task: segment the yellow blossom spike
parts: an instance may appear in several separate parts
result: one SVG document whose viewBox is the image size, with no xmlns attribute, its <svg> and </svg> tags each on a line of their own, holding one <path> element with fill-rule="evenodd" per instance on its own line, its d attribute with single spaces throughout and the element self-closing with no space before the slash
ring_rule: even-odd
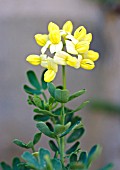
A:
<svg viewBox="0 0 120 170">
<path fill-rule="evenodd" d="M 92 60 L 88 59 L 84 59 L 83 60 L 82 59 L 80 64 L 81 68 L 88 70 L 92 70 L 95 66 L 94 62 Z"/>
<path fill-rule="evenodd" d="M 87 31 L 86 30 L 84 26 L 79 26 L 81 27 L 78 27 L 74 33 L 74 37 L 78 40 L 79 40 L 79 41 L 83 39 L 86 34 Z"/>
<path fill-rule="evenodd" d="M 75 46 L 75 48 L 79 54 L 84 53 L 87 51 L 88 51 L 89 47 L 89 42 L 87 41 L 82 41 L 78 42 Z"/>
<path fill-rule="evenodd" d="M 62 28 L 65 32 L 72 33 L 73 29 L 73 25 L 71 21 L 67 21 L 63 26 L 63 28 Z"/>
<path fill-rule="evenodd" d="M 43 34 L 36 34 L 35 37 L 35 39 L 38 45 L 43 46 L 45 45 L 48 39 L 48 35 L 46 34 L 41 35 Z"/>
<path fill-rule="evenodd" d="M 57 73 L 52 70 L 47 70 L 44 75 L 44 80 L 45 82 L 49 82 L 53 81 L 56 75 L 56 74 Z"/>
<path fill-rule="evenodd" d="M 35 65 L 39 65 L 41 62 L 41 57 L 37 55 L 36 55 L 32 54 L 34 55 L 30 55 L 26 58 L 26 62 L 27 60 L 30 64 Z"/>
<path fill-rule="evenodd" d="M 99 57 L 99 53 L 92 50 L 90 50 L 82 55 L 84 56 L 83 57 L 87 59 L 89 59 L 93 61 L 99 60 L 98 59 Z"/>
<path fill-rule="evenodd" d="M 60 31 L 59 30 L 59 26 L 56 24 L 52 22 L 51 21 L 48 25 L 48 31 L 50 32 L 56 30 Z"/>
<path fill-rule="evenodd" d="M 60 31 L 58 30 L 53 30 L 55 31 L 51 31 L 49 35 L 49 37 L 50 41 L 54 44 L 58 44 L 61 40 L 61 38 Z"/>
<path fill-rule="evenodd" d="M 87 33 L 83 39 L 84 41 L 88 41 L 91 42 L 92 40 L 92 35 L 93 34 L 89 33 L 88 34 Z"/>
</svg>

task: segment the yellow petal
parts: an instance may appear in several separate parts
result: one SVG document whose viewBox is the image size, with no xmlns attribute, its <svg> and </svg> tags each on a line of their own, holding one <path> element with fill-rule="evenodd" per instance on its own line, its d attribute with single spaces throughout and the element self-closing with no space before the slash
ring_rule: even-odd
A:
<svg viewBox="0 0 120 170">
<path fill-rule="evenodd" d="M 60 31 L 59 30 L 59 29 L 58 25 L 54 24 L 56 23 L 50 22 L 48 25 L 48 31 L 50 32 L 56 30 Z"/>
<path fill-rule="evenodd" d="M 35 65 L 39 65 L 41 62 L 41 57 L 37 55 L 36 55 L 32 54 L 34 55 L 30 55 L 26 58 L 26 62 L 27 60 L 30 64 Z"/>
<path fill-rule="evenodd" d="M 41 35 L 43 34 L 36 34 L 35 37 L 35 39 L 38 45 L 43 46 L 45 45 L 48 39 L 48 35 L 45 34 Z"/>
<path fill-rule="evenodd" d="M 86 53 L 84 52 L 88 51 L 89 47 L 89 42 L 87 41 L 81 41 L 75 45 L 75 49 L 76 49 L 78 53 Z"/>
<path fill-rule="evenodd" d="M 58 44 L 61 40 L 61 38 L 60 31 L 58 30 L 53 30 L 55 31 L 51 31 L 49 35 L 49 37 L 50 41 L 54 44 Z"/>
<path fill-rule="evenodd" d="M 71 21 L 68 21 L 64 24 L 62 29 L 66 32 L 72 33 L 73 27 L 73 25 Z"/>
<path fill-rule="evenodd" d="M 75 57 L 70 56 L 68 57 L 67 58 L 67 65 L 72 66 L 70 67 L 75 67 L 77 63 L 77 58 Z"/>
<path fill-rule="evenodd" d="M 89 50 L 88 52 L 83 55 L 83 57 L 91 60 L 94 61 L 98 60 L 99 56 L 99 53 L 92 50 Z"/>
<path fill-rule="evenodd" d="M 82 59 L 80 64 L 81 68 L 88 70 L 92 70 L 95 66 L 94 62 L 92 60 L 88 59 L 84 59 L 83 60 Z"/>
<path fill-rule="evenodd" d="M 44 75 L 44 81 L 47 82 L 51 82 L 53 79 L 54 81 L 54 79 L 56 75 L 56 73 L 52 70 L 47 70 Z"/>
<path fill-rule="evenodd" d="M 79 40 L 83 39 L 86 34 L 87 31 L 86 31 L 85 27 L 81 26 L 79 27 L 78 27 L 74 33 L 74 37 L 78 40 L 81 41 Z"/>
<path fill-rule="evenodd" d="M 92 35 L 93 34 L 89 33 L 88 34 L 87 33 L 83 39 L 84 41 L 88 41 L 91 42 L 92 40 Z"/>
</svg>

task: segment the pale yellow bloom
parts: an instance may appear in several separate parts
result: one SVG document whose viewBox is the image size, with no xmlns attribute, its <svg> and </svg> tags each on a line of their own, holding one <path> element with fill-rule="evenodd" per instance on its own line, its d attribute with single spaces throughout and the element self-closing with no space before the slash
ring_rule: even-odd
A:
<svg viewBox="0 0 120 170">
<path fill-rule="evenodd" d="M 95 66 L 94 62 L 92 60 L 88 59 L 82 59 L 80 63 L 81 68 L 88 70 L 92 70 Z"/>
<path fill-rule="evenodd" d="M 83 54 L 83 58 L 93 60 L 91 61 L 95 61 L 98 60 L 99 56 L 99 53 L 92 50 L 91 50 L 87 51 L 87 52 Z"/>
<path fill-rule="evenodd" d="M 48 57 L 47 60 L 47 69 L 49 69 L 45 72 L 44 76 L 44 80 L 45 82 L 49 82 L 53 81 L 55 77 L 58 70 L 58 65 L 54 62 L 53 58 Z"/>
<path fill-rule="evenodd" d="M 54 57 L 54 62 L 60 65 L 68 65 L 72 67 L 76 67 L 74 68 L 78 67 L 78 61 L 76 57 L 74 57 L 63 51 L 59 51 L 61 52 L 57 52 Z"/>
<path fill-rule="evenodd" d="M 31 55 L 30 55 L 26 58 L 26 62 L 27 60 L 30 64 L 34 65 L 38 65 L 42 63 L 46 58 L 46 55 L 39 55 L 41 56 L 33 54 Z"/>
<path fill-rule="evenodd" d="M 87 50 L 88 52 L 89 46 L 90 43 L 87 41 L 83 41 L 77 42 L 75 45 L 72 41 L 66 40 L 66 48 L 68 53 L 78 55 L 76 54 L 81 54 L 86 52 Z"/>
</svg>

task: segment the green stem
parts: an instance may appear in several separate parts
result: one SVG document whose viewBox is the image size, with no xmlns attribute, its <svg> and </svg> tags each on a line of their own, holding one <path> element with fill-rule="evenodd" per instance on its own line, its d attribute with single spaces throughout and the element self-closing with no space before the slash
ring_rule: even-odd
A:
<svg viewBox="0 0 120 170">
<path fill-rule="evenodd" d="M 47 102 L 47 98 L 44 92 L 42 92 L 43 97 L 46 102 Z"/>
<path fill-rule="evenodd" d="M 34 146 L 33 145 L 31 148 L 34 154 L 35 150 Z"/>
<path fill-rule="evenodd" d="M 65 66 L 62 66 L 62 77 L 63 85 L 63 89 L 66 89 L 66 75 Z"/>
<path fill-rule="evenodd" d="M 61 144 L 60 151 L 61 149 L 60 154 L 61 161 L 64 167 L 64 157 L 65 143 L 65 137 L 62 137 L 60 141 L 60 146 Z M 66 89 L 66 77 L 65 66 L 62 66 L 62 75 L 63 85 L 63 89 Z M 65 121 L 65 112 L 64 107 L 65 107 L 63 103 L 61 104 L 62 110 L 61 111 L 61 115 L 60 122 L 61 120 L 61 125 L 64 125 Z"/>
</svg>

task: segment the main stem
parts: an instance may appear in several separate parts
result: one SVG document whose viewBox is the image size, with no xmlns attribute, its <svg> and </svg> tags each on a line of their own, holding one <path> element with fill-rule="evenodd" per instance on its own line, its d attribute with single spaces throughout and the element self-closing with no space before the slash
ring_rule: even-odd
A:
<svg viewBox="0 0 120 170">
<path fill-rule="evenodd" d="M 61 146 L 61 154 L 60 152 L 61 161 L 64 167 L 64 157 L 65 143 L 65 139 L 66 138 L 62 137 L 60 142 Z M 62 66 L 62 77 L 63 85 L 63 89 L 66 89 L 66 77 L 65 66 Z M 62 106 L 61 115 L 61 125 L 64 125 L 65 121 L 65 116 L 64 103 L 62 103 L 61 106 Z"/>
</svg>

